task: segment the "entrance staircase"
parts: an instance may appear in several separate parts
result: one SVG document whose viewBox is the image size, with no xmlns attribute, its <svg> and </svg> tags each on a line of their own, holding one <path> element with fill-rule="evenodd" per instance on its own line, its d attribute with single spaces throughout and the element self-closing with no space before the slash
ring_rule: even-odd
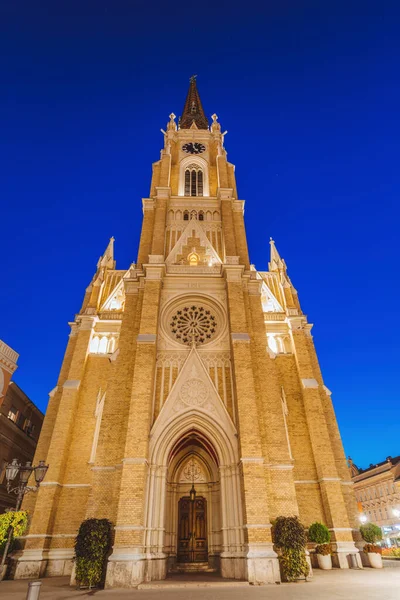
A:
<svg viewBox="0 0 400 600">
<path fill-rule="evenodd" d="M 208 562 L 194 562 L 190 563 L 176 563 L 174 567 L 169 571 L 169 574 L 192 573 L 216 573 L 217 569 L 209 566 Z"/>
</svg>

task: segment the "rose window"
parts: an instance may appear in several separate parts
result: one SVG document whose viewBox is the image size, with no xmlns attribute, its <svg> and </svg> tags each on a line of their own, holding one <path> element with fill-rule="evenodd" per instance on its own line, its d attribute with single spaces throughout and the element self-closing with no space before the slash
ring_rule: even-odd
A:
<svg viewBox="0 0 400 600">
<path fill-rule="evenodd" d="M 190 345 L 193 341 L 198 344 L 203 344 L 208 342 L 215 336 L 217 329 L 217 323 L 216 318 L 209 309 L 202 306 L 192 305 L 194 306 L 186 306 L 179 310 L 172 316 L 170 324 L 171 331 L 176 340 L 184 344 Z"/>
</svg>

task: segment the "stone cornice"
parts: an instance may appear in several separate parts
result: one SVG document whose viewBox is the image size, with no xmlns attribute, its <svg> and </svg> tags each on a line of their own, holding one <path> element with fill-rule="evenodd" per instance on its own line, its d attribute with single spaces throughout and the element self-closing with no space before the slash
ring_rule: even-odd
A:
<svg viewBox="0 0 400 600">
<path fill-rule="evenodd" d="M 218 188 L 217 192 L 217 196 L 219 200 L 223 201 L 225 200 L 232 201 L 233 199 L 233 188 Z"/>
<path fill-rule="evenodd" d="M 156 203 L 154 199 L 150 198 L 143 198 L 142 201 L 142 205 L 143 211 L 148 210 L 154 210 L 155 206 Z"/>
</svg>

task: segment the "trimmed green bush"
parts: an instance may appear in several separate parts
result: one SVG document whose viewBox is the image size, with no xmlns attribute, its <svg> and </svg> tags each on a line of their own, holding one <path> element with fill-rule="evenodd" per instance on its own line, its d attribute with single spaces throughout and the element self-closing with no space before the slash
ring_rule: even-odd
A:
<svg viewBox="0 0 400 600">
<path fill-rule="evenodd" d="M 276 547 L 281 548 L 295 549 L 304 550 L 307 542 L 306 530 L 299 520 L 297 516 L 289 517 L 280 516 L 274 521 L 273 530 L 274 543 Z"/>
<path fill-rule="evenodd" d="M 277 518 L 273 524 L 272 533 L 275 546 L 278 550 L 280 566 L 283 580 L 288 582 L 293 581 L 302 577 L 307 578 L 309 571 L 309 566 L 306 559 L 305 548 L 307 540 L 306 530 L 297 517 L 282 517 Z"/>
<path fill-rule="evenodd" d="M 329 530 L 325 524 L 318 522 L 314 522 L 309 528 L 308 533 L 308 537 L 310 541 L 319 544 L 329 544 L 331 537 Z"/>
<path fill-rule="evenodd" d="M 364 541 L 370 544 L 374 544 L 378 541 L 382 540 L 382 531 L 380 527 L 375 524 L 371 523 L 367 523 L 360 526 L 360 532 Z"/>
<path fill-rule="evenodd" d="M 112 523 L 106 519 L 86 519 L 81 525 L 75 543 L 76 580 L 80 587 L 99 587 L 104 585 L 107 561 L 108 555 L 111 549 L 112 539 Z"/>
<path fill-rule="evenodd" d="M 306 559 L 306 555 L 304 549 L 302 550 L 291 548 L 284 548 L 279 558 L 283 581 L 291 582 L 303 577 L 307 578 L 309 571 L 309 566 Z"/>
</svg>

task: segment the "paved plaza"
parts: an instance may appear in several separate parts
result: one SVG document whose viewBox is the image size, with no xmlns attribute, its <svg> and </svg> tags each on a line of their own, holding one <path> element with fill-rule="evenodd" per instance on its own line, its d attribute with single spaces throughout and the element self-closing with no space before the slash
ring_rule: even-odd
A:
<svg viewBox="0 0 400 600">
<path fill-rule="evenodd" d="M 386 568 L 382 570 L 365 569 L 361 571 L 345 570 L 321 571 L 315 569 L 313 579 L 307 583 L 303 582 L 257 587 L 248 585 L 243 582 L 225 582 L 218 578 L 213 579 L 202 576 L 196 581 L 177 576 L 174 580 L 167 580 L 161 588 L 153 585 L 150 589 L 110 590 L 86 590 L 78 591 L 70 587 L 68 578 L 60 577 L 43 579 L 40 600 L 58 600 L 96 598 L 96 600 L 109 600 L 130 598 L 134 600 L 159 600 L 160 596 L 165 600 L 280 600 L 400 600 L 400 568 Z M 0 600 L 25 600 L 28 581 L 5 581 L 0 583 Z"/>
</svg>

